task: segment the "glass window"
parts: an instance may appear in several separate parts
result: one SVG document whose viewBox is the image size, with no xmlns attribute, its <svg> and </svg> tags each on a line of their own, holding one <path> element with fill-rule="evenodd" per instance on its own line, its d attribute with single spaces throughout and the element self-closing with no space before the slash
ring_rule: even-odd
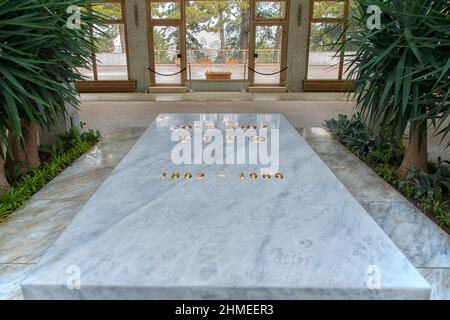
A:
<svg viewBox="0 0 450 320">
<path fill-rule="evenodd" d="M 344 55 L 337 50 L 341 49 L 337 43 L 343 35 L 344 26 L 347 20 L 350 7 L 350 0 L 327 1 L 311 0 L 312 19 L 310 29 L 310 41 L 308 65 L 308 74 L 307 79 L 313 80 L 317 79 L 338 80 L 345 79 L 347 74 L 346 69 L 348 62 L 344 60 Z M 350 55 L 354 52 L 354 48 L 347 48 Z"/>
<path fill-rule="evenodd" d="M 314 2 L 313 14 L 313 18 L 343 18 L 344 14 L 344 3 L 343 1 L 339 2 L 334 1 L 336 2 Z"/>
<path fill-rule="evenodd" d="M 97 13 L 100 19 L 105 20 L 122 20 L 122 12 L 121 3 L 119 2 L 107 2 L 105 3 L 101 3 L 95 4 L 92 6 L 92 10 L 96 13 Z"/>
<path fill-rule="evenodd" d="M 308 67 L 308 79 L 338 79 L 339 71 L 340 55 L 336 55 L 336 48 L 333 47 L 334 42 L 338 39 L 342 32 L 342 25 L 334 23 L 313 23 L 311 26 L 311 32 Z"/>
<path fill-rule="evenodd" d="M 249 35 L 247 31 L 250 23 L 250 13 L 249 0 L 221 0 L 217 1 L 190 1 L 186 2 L 186 43 L 188 68 L 190 65 L 190 75 L 191 79 L 206 79 L 205 73 L 210 70 L 220 72 L 231 73 L 231 79 L 243 79 L 247 72 L 245 69 L 248 62 L 248 57 Z"/>
<path fill-rule="evenodd" d="M 106 25 L 99 25 L 96 27 L 100 30 L 94 33 L 96 40 L 98 51 L 96 54 L 96 59 L 98 80 L 127 80 L 128 78 L 125 34 L 125 26 L 122 24 L 108 24 Z"/>
<path fill-rule="evenodd" d="M 165 83 L 176 84 L 180 83 L 180 74 L 175 74 L 180 71 L 180 60 L 179 56 L 180 52 L 180 40 L 179 27 L 173 26 L 153 26 L 153 44 L 155 63 L 155 79 L 156 83 Z M 175 75 L 167 76 L 171 74 Z"/>
<path fill-rule="evenodd" d="M 152 2 L 151 5 L 151 18 L 154 19 L 180 19 L 180 10 L 179 3 L 177 2 Z"/>
<path fill-rule="evenodd" d="M 126 48 L 126 39 L 125 26 L 123 20 L 122 1 L 95 1 L 92 6 L 92 10 L 98 13 L 100 20 L 93 32 L 93 40 L 97 48 L 98 52 L 92 54 L 95 62 L 94 65 L 95 70 L 91 70 L 80 68 L 78 71 L 84 76 L 85 80 L 128 80 L 128 74 Z"/>
<path fill-rule="evenodd" d="M 262 73 L 276 73 L 271 75 L 264 75 L 256 73 L 254 75 L 254 83 L 276 84 L 280 82 L 280 73 L 277 72 L 281 69 L 281 60 L 282 44 L 283 30 L 282 26 L 276 26 L 256 26 L 255 31 L 255 70 Z"/>
<path fill-rule="evenodd" d="M 286 3 L 283 1 L 257 1 L 256 4 L 256 18 L 267 19 L 278 19 L 285 18 L 286 12 L 285 13 L 286 7 Z"/>
</svg>

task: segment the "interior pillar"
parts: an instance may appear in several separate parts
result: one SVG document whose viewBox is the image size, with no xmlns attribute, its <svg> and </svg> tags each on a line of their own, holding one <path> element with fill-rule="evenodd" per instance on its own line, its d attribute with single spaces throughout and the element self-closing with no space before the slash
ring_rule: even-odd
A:
<svg viewBox="0 0 450 320">
<path fill-rule="evenodd" d="M 127 0 L 125 3 L 127 35 L 127 41 L 129 56 L 128 65 L 129 63 L 130 78 L 137 81 L 137 92 L 144 92 L 148 90 L 149 84 L 149 75 L 146 71 L 149 64 L 148 39 L 147 24 L 147 5 L 145 0 Z"/>
<path fill-rule="evenodd" d="M 307 46 L 309 23 L 309 12 L 310 0 L 290 0 L 288 37 L 287 64 L 288 70 L 286 80 L 286 86 L 289 91 L 303 91 L 303 82 L 307 65 Z"/>
</svg>

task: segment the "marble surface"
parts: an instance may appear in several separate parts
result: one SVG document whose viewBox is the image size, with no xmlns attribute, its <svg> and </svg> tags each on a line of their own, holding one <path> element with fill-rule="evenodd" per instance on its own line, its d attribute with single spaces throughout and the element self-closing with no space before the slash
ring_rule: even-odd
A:
<svg viewBox="0 0 450 320">
<path fill-rule="evenodd" d="M 0 223 L 0 300 L 11 299 L 22 299 L 20 284 L 38 261 L 65 229 L 89 198 L 106 178 L 108 174 L 101 174 L 105 169 L 111 171 L 131 148 L 146 128 L 124 128 L 115 129 L 112 133 L 105 135 L 99 143 L 87 153 L 82 156 L 69 167 L 42 189 L 21 209 L 8 216 L 8 219 Z M 80 198 L 74 197 L 75 193 L 80 194 Z"/>
<path fill-rule="evenodd" d="M 59 175 L 56 177 L 37 193 L 32 198 L 32 200 L 63 200 L 86 201 L 90 198 L 100 185 L 110 174 L 113 171 L 114 167 L 100 167 L 88 168 L 77 166 L 70 166 Z"/>
<path fill-rule="evenodd" d="M 160 115 L 86 204 L 65 231 L 21 285 L 26 299 L 70 299 L 89 298 L 93 299 L 230 298 L 288 299 L 309 298 L 347 298 L 428 299 L 431 287 L 387 236 L 320 159 L 282 115 L 271 115 L 280 128 L 280 170 L 286 175 L 282 181 L 241 181 L 238 177 L 239 172 L 257 171 L 252 166 L 220 165 L 176 166 L 170 162 L 170 150 L 174 143 L 170 141 L 170 124 L 184 124 L 199 119 L 199 115 Z M 159 176 L 162 171 L 203 171 L 208 175 L 204 181 L 160 181 Z M 367 268 L 374 264 L 381 270 L 381 289 L 367 289 Z M 71 275 L 67 272 L 69 266 L 79 266 L 81 273 L 81 290 L 69 290 L 66 284 Z M 256 115 L 238 115 L 239 122 L 250 124 L 256 122 Z M 227 172 L 227 179 L 216 179 L 219 172 Z"/>
<path fill-rule="evenodd" d="M 434 222 L 408 201 L 404 202 L 384 202 L 362 203 L 362 204 L 378 224 L 410 260 L 415 266 L 425 268 L 429 267 L 434 268 L 450 268 L 450 236 L 435 224 Z"/>
<path fill-rule="evenodd" d="M 33 264 L 0 264 L 0 300 L 17 300 L 22 299 L 22 293 L 20 288 L 20 284 L 25 278 L 35 265 Z"/>
<path fill-rule="evenodd" d="M 10 216 L 6 222 L 0 224 L 0 264 L 22 263 L 35 263 L 48 249 L 54 242 L 83 206 L 84 202 L 72 201 L 66 201 L 30 200 L 26 207 L 15 212 Z"/>
<path fill-rule="evenodd" d="M 124 128 L 117 128 L 103 137 L 101 141 L 96 145 L 86 154 L 76 161 L 72 165 L 80 169 L 79 171 L 84 171 L 90 168 L 115 167 L 128 152 L 138 139 L 144 132 L 146 128 L 140 127 L 128 127 Z"/>
<path fill-rule="evenodd" d="M 365 209 L 389 237 L 417 268 L 450 268 L 450 236 L 418 209 L 407 199 L 387 183 L 336 140 L 323 128 L 306 128 L 299 131 L 305 138 L 307 142 Z"/>
<path fill-rule="evenodd" d="M 418 270 L 425 278 L 430 284 L 432 288 L 430 299 L 435 300 L 450 300 L 450 268 L 418 268 Z"/>
</svg>

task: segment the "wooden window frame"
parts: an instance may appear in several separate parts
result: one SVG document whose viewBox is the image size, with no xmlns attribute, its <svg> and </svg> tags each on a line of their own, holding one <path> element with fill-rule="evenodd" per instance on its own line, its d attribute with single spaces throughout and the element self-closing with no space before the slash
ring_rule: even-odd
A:
<svg viewBox="0 0 450 320">
<path fill-rule="evenodd" d="M 186 0 L 146 0 L 147 29 L 148 37 L 149 67 L 155 70 L 155 63 L 153 41 L 153 27 L 158 26 L 174 26 L 179 28 L 180 40 L 180 49 L 182 56 L 180 63 L 180 69 L 186 68 L 187 64 L 186 35 Z M 249 0 L 250 10 L 250 15 L 249 36 L 249 50 L 248 65 L 254 69 L 255 60 L 253 55 L 255 51 L 255 31 L 257 26 L 280 25 L 283 29 L 282 48 L 282 52 L 280 64 L 282 69 L 287 66 L 288 27 L 290 0 Z M 180 11 L 180 19 L 152 19 L 151 14 L 151 3 L 178 2 Z M 256 2 L 285 2 L 285 18 L 256 18 Z M 252 86 L 279 86 L 285 85 L 286 75 L 286 71 L 281 72 L 279 83 L 254 83 L 254 72 L 248 69 L 248 79 L 239 79 L 227 80 L 227 82 L 232 81 L 236 82 L 249 81 Z M 174 84 L 156 83 L 156 77 L 154 73 L 149 72 L 150 83 L 148 84 L 152 87 L 184 86 L 187 80 L 187 70 L 181 73 L 180 79 L 180 83 Z M 189 81 L 201 82 L 212 81 L 214 80 L 197 79 Z"/>
<path fill-rule="evenodd" d="M 259 21 L 264 22 L 268 20 L 273 21 L 285 22 L 288 20 L 289 10 L 289 0 L 249 0 L 250 3 L 253 4 L 254 8 L 251 12 L 252 18 L 251 16 L 252 21 L 259 22 Z M 256 4 L 259 2 L 284 2 L 285 4 L 285 16 L 281 18 L 258 18 L 256 14 Z"/>
<path fill-rule="evenodd" d="M 329 23 L 339 25 L 345 30 L 348 25 L 348 21 L 350 5 L 350 0 L 310 0 L 308 33 L 307 44 L 306 66 L 305 70 L 304 91 L 318 91 L 322 92 L 327 91 L 354 91 L 353 81 L 343 79 L 344 61 L 345 53 L 342 49 L 339 54 L 338 76 L 337 79 L 308 79 L 309 64 L 310 48 L 311 40 L 312 24 L 317 23 Z M 314 16 L 314 4 L 322 2 L 343 2 L 343 16 L 339 18 L 328 18 L 324 17 L 316 18 Z M 343 40 L 345 40 L 346 34 L 343 35 Z"/>
<path fill-rule="evenodd" d="M 106 3 L 119 3 L 121 6 L 121 19 L 101 19 L 98 24 L 110 25 L 108 24 L 116 25 L 123 24 L 125 33 L 125 50 L 127 65 L 127 80 L 104 80 L 98 79 L 97 61 L 95 52 L 91 52 L 92 60 L 92 66 L 93 80 L 86 80 L 76 81 L 75 86 L 79 92 L 136 92 L 136 81 L 131 79 L 130 74 L 128 39 L 126 19 L 126 15 L 125 0 L 106 0 L 93 3 L 92 5 Z M 91 43 L 95 45 L 93 31 L 91 28 Z"/>
<path fill-rule="evenodd" d="M 255 59 L 254 55 L 256 51 L 256 27 L 261 26 L 281 26 L 283 31 L 282 37 L 281 54 L 280 68 L 284 69 L 287 65 L 288 31 L 289 21 L 289 16 L 290 0 L 279 1 L 267 0 L 250 0 L 250 8 L 251 16 L 249 44 L 249 67 L 255 70 Z M 256 2 L 285 2 L 285 11 L 286 13 L 284 18 L 256 18 Z M 255 83 L 255 73 L 249 69 L 248 78 L 251 86 L 257 87 L 258 86 L 284 86 L 286 81 L 286 70 L 281 72 L 278 83 Z"/>
<path fill-rule="evenodd" d="M 185 0 L 146 0 L 147 31 L 148 37 L 149 66 L 153 70 L 155 70 L 155 59 L 153 41 L 153 29 L 155 26 L 178 27 L 179 33 L 179 42 L 181 55 L 180 64 L 180 70 L 183 70 L 186 66 L 186 34 L 185 27 L 186 29 L 185 8 Z M 166 3 L 168 2 L 175 2 L 179 3 L 180 17 L 179 19 L 153 19 L 151 16 L 151 3 Z M 186 70 L 180 73 L 180 83 L 156 83 L 156 77 L 154 73 L 149 71 L 150 79 L 150 87 L 172 87 L 184 86 L 187 78 L 187 72 Z"/>
</svg>

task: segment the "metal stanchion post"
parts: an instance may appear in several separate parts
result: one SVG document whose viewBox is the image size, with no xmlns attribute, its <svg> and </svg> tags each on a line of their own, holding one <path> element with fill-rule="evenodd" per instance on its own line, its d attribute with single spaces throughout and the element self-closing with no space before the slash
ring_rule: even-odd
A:
<svg viewBox="0 0 450 320">
<path fill-rule="evenodd" d="M 246 81 L 246 77 L 247 65 L 248 64 L 244 63 L 244 75 L 243 79 L 241 92 L 243 93 L 246 92 L 245 85 Z"/>
<path fill-rule="evenodd" d="M 189 78 L 189 92 L 194 92 L 194 90 L 192 88 L 192 84 L 191 69 L 191 63 L 188 64 Z"/>
<path fill-rule="evenodd" d="M 146 83 L 147 74 L 149 66 L 146 66 L 143 71 L 144 73 L 143 77 L 144 87 L 144 91 L 147 93 L 151 92 L 150 91 L 150 83 L 148 83 L 148 87 Z"/>
</svg>

